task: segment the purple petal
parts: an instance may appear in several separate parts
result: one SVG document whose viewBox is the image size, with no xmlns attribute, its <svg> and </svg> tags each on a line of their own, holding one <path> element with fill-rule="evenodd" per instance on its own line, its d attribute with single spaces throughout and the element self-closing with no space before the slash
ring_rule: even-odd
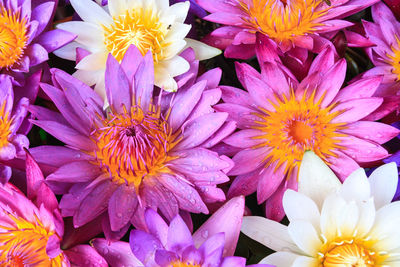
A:
<svg viewBox="0 0 400 267">
<path fill-rule="evenodd" d="M 158 239 L 165 247 L 167 243 L 168 231 L 168 226 L 164 220 L 163 220 L 159 214 L 152 209 L 147 209 L 145 212 L 145 218 L 148 229 L 151 234 L 158 238 Z"/>
<path fill-rule="evenodd" d="M 130 234 L 130 238 L 129 241 L 131 249 L 133 253 L 141 262 L 145 264 L 149 262 L 151 257 L 152 257 L 157 249 L 163 249 L 163 247 L 159 240 L 154 237 L 154 236 L 143 231 L 137 230 L 132 230 Z M 148 265 L 151 266 L 153 265 Z"/>
<path fill-rule="evenodd" d="M 38 6 L 34 9 L 32 11 L 31 15 L 31 19 L 32 21 L 36 21 L 40 24 L 38 24 L 37 34 L 39 34 L 44 30 L 48 23 L 52 15 L 54 9 L 55 3 L 49 1 Z"/>
<path fill-rule="evenodd" d="M 62 252 L 60 248 L 60 238 L 56 235 L 54 234 L 50 236 L 47 242 L 46 249 L 46 254 L 52 259 L 56 257 Z"/>
<path fill-rule="evenodd" d="M 71 183 L 88 182 L 99 176 L 103 171 L 97 166 L 92 164 L 87 161 L 76 161 L 74 162 L 68 163 L 64 165 L 59 168 L 53 173 L 45 179 L 49 181 L 66 182 Z"/>
<path fill-rule="evenodd" d="M 135 188 L 132 186 L 128 186 L 122 183 L 115 191 L 111 197 L 108 204 L 108 214 L 109 212 L 111 230 L 117 231 L 127 224 L 130 220 L 136 209 L 138 204 L 138 200 L 135 192 Z"/>
<path fill-rule="evenodd" d="M 40 35 L 36 40 L 36 42 L 46 49 L 47 53 L 50 53 L 59 48 L 73 41 L 76 37 L 76 35 L 67 31 L 65 31 L 60 29 L 56 29 L 54 30 L 48 31 Z"/>
<path fill-rule="evenodd" d="M 169 250 L 173 251 L 182 252 L 186 247 L 194 245 L 193 244 L 192 236 L 187 226 L 181 217 L 178 215 L 170 223 L 168 231 L 167 244 L 166 248 Z"/>
<path fill-rule="evenodd" d="M 154 86 L 154 71 L 153 58 L 150 50 L 144 57 L 136 72 L 134 76 L 135 86 L 135 103 L 140 105 L 143 111 L 147 111 L 150 104 L 150 100 L 152 99 L 153 90 Z"/>
<path fill-rule="evenodd" d="M 29 55 L 30 62 L 30 66 L 35 66 L 48 60 L 48 53 L 46 49 L 42 46 L 39 44 L 36 43 L 31 45 L 25 50 L 25 53 L 28 57 Z"/>
<path fill-rule="evenodd" d="M 104 258 L 98 254 L 98 253 L 94 248 L 89 245 L 78 245 L 68 250 L 63 251 L 67 256 L 72 266 L 90 266 L 107 267 L 108 265 Z"/>
<path fill-rule="evenodd" d="M 93 246 L 102 257 L 109 263 L 111 267 L 127 266 L 131 265 L 141 267 L 144 265 L 133 255 L 129 243 L 120 241 L 110 243 L 104 239 L 101 238 L 97 238 L 92 241 Z"/>
</svg>

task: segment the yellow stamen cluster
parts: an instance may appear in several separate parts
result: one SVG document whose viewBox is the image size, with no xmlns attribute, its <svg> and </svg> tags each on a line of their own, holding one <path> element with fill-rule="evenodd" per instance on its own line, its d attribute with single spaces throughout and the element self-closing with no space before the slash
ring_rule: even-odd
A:
<svg viewBox="0 0 400 267">
<path fill-rule="evenodd" d="M 110 53 L 119 61 L 121 61 L 127 50 L 133 43 L 140 51 L 144 55 L 150 50 L 152 53 L 154 62 L 156 63 L 163 59 L 164 55 L 163 50 L 170 44 L 163 42 L 170 25 L 166 25 L 161 22 L 160 21 L 158 12 L 150 7 L 144 7 L 126 11 L 126 13 L 113 18 L 114 22 L 110 27 L 103 26 L 105 38 L 105 45 Z"/>
<path fill-rule="evenodd" d="M 400 41 L 398 37 L 396 36 L 395 35 L 397 43 L 396 46 L 392 46 L 391 49 L 393 53 L 391 56 L 391 54 L 387 54 L 388 58 L 389 58 L 388 63 L 393 67 L 392 72 L 393 73 L 396 75 L 397 75 L 397 80 L 400 80 Z"/>
<path fill-rule="evenodd" d="M 370 240 L 359 239 L 352 237 L 348 238 L 338 237 L 338 240 L 330 242 L 325 243 L 320 252 L 318 253 L 321 264 L 321 266 L 326 267 L 339 267 L 343 266 L 364 267 L 368 267 L 381 266 L 381 264 L 387 257 L 387 253 L 382 251 L 378 252 L 374 251 L 371 247 L 374 242 Z"/>
<path fill-rule="evenodd" d="M 0 266 L 3 267 L 38 266 L 49 267 L 56 267 L 63 266 L 63 263 L 66 259 L 62 253 L 58 256 L 52 259 L 50 259 L 46 252 L 46 248 L 49 237 L 56 233 L 49 231 L 37 218 L 36 222 L 29 222 L 23 218 L 17 217 L 11 214 L 7 214 L 10 219 L 14 222 L 14 225 L 6 226 L 0 226 Z"/>
<path fill-rule="evenodd" d="M 293 40 L 293 38 L 315 32 L 317 26 L 321 26 L 323 24 L 316 22 L 320 17 L 326 14 L 328 9 L 317 10 L 318 7 L 324 4 L 324 0 L 295 0 L 291 1 L 273 0 L 252 0 L 248 1 L 239 1 L 241 9 L 246 13 L 247 13 L 249 18 L 242 18 L 250 28 L 266 35 L 278 42 L 278 43 Z"/>
<path fill-rule="evenodd" d="M 145 112 L 137 106 L 133 106 L 129 111 L 125 110 L 122 114 L 114 114 L 110 113 L 108 118 L 103 121 L 103 125 L 93 132 L 92 138 L 97 145 L 97 151 L 93 154 L 97 159 L 97 164 L 101 166 L 105 172 L 110 174 L 117 183 L 133 184 L 138 189 L 144 177 L 153 175 L 159 172 L 170 172 L 165 163 L 174 158 L 167 153 L 177 144 L 177 134 L 173 134 L 171 129 L 165 119 L 162 118 L 160 110 L 155 110 L 155 105 L 150 105 L 150 111 Z"/>
<path fill-rule="evenodd" d="M 200 267 L 200 265 L 198 264 L 193 263 L 189 262 L 173 261 L 175 262 L 170 263 L 170 266 L 168 267 Z"/>
<path fill-rule="evenodd" d="M 334 149 L 341 148 L 338 138 L 345 135 L 336 131 L 344 128 L 346 124 L 330 122 L 341 112 L 331 112 L 335 105 L 333 104 L 324 108 L 321 107 L 322 97 L 317 101 L 315 99 L 315 92 L 307 98 L 306 93 L 298 101 L 292 91 L 290 97 L 283 96 L 282 100 L 276 95 L 276 102 L 271 102 L 275 110 L 271 111 L 262 109 L 264 114 L 255 113 L 261 119 L 257 122 L 257 126 L 253 128 L 261 130 L 264 134 L 253 138 L 266 141 L 254 147 L 255 148 L 267 146 L 273 148 L 265 159 L 267 165 L 273 162 L 278 162 L 277 168 L 287 162 L 285 173 L 289 173 L 293 170 L 295 166 L 299 167 L 305 151 L 310 150 L 314 151 L 318 156 L 325 160 L 327 156 L 335 156 Z"/>
<path fill-rule="evenodd" d="M 19 12 L 13 13 L 0 6 L 0 68 L 10 68 L 20 60 L 24 52 L 25 47 L 28 40 L 27 33 L 27 23 L 25 18 L 21 18 Z"/>
<path fill-rule="evenodd" d="M 4 100 L 0 112 L 0 148 L 1 148 L 5 146 L 9 143 L 8 139 L 10 135 L 11 132 L 10 129 L 12 123 L 12 119 L 9 118 L 9 113 L 5 111 L 6 103 Z"/>
</svg>

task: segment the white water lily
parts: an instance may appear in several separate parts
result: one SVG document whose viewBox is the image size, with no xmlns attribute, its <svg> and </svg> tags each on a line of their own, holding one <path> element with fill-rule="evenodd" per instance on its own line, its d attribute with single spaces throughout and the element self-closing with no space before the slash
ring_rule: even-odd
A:
<svg viewBox="0 0 400 267">
<path fill-rule="evenodd" d="M 192 47 L 196 54 L 197 59 L 202 60 L 218 55 L 220 51 L 197 41 L 185 38 L 192 25 L 184 24 L 190 5 L 189 1 L 177 3 L 169 6 L 169 0 L 108 0 L 108 6 L 102 7 L 91 0 L 70 0 L 71 4 L 83 21 L 72 21 L 58 24 L 57 28 L 71 32 L 77 35 L 75 41 L 54 52 L 59 57 L 70 60 L 76 60 L 76 48 L 82 48 L 92 53 L 85 57 L 77 64 L 74 76 L 89 85 L 96 84 L 95 89 L 100 95 L 105 96 L 104 77 L 107 56 L 110 52 L 120 63 L 130 45 L 135 45 L 144 56 L 150 50 L 153 56 L 155 85 L 167 91 L 176 91 L 178 87 L 176 81 L 172 78 L 186 72 L 189 68 L 189 63 L 183 58 L 177 55 L 186 47 Z"/>
<path fill-rule="evenodd" d="M 244 217 L 242 227 L 243 233 L 277 252 L 266 257 L 260 262 L 274 265 L 278 267 L 345 267 L 400 266 L 400 202 L 391 203 L 397 187 L 398 176 L 397 167 L 393 162 L 377 168 L 368 179 L 363 169 L 359 169 L 354 172 L 341 185 L 338 179 L 326 164 L 312 152 L 306 152 L 301 165 L 299 175 L 299 193 L 289 189 L 284 193 L 283 202 L 284 209 L 290 222 L 288 226 L 260 217 L 252 216 Z"/>
</svg>

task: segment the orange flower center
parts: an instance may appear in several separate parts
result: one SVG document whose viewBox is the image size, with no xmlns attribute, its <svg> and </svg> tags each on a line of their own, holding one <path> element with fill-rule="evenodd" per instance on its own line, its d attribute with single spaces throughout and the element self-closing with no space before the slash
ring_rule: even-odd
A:
<svg viewBox="0 0 400 267">
<path fill-rule="evenodd" d="M 150 50 L 152 51 L 154 62 L 156 63 L 165 57 L 164 53 L 165 47 L 169 45 L 169 43 L 163 42 L 169 27 L 160 21 L 158 13 L 154 11 L 150 5 L 150 7 L 127 10 L 125 14 L 114 17 L 114 24 L 109 27 L 103 26 L 105 39 L 104 41 L 108 51 L 119 61 L 121 61 L 126 51 L 133 43 L 140 51 L 144 55 Z"/>
<path fill-rule="evenodd" d="M 375 266 L 374 261 L 374 252 L 372 252 L 360 245 L 354 244 L 345 244 L 340 245 L 336 246 L 327 253 L 325 254 L 325 258 L 323 262 L 323 267 L 338 267 L 342 266 L 363 267 L 371 267 Z"/>
<path fill-rule="evenodd" d="M 12 119 L 9 118 L 9 113 L 5 111 L 6 102 L 3 102 L 3 104 L 0 111 L 0 148 L 4 147 L 5 146 L 9 143 L 8 139 L 11 133 L 10 128 L 10 127 L 12 123 Z"/>
<path fill-rule="evenodd" d="M 336 131 L 345 128 L 345 123 L 334 123 L 330 122 L 341 112 L 330 112 L 335 105 L 335 103 L 322 109 L 321 104 L 323 98 L 314 102 L 314 93 L 309 97 L 304 96 L 298 101 L 292 92 L 290 97 L 283 96 L 283 100 L 276 96 L 276 103 L 271 102 L 275 109 L 272 111 L 261 109 L 264 114 L 255 114 L 262 119 L 255 122 L 258 124 L 255 128 L 263 131 L 263 135 L 258 136 L 253 138 L 265 140 L 266 141 L 254 147 L 255 148 L 267 146 L 273 148 L 269 154 L 265 158 L 267 165 L 274 162 L 278 162 L 278 167 L 288 161 L 286 168 L 286 172 L 290 172 L 295 166 L 299 166 L 305 151 L 310 150 L 314 151 L 318 156 L 324 159 L 328 156 L 335 156 L 334 150 L 340 147 L 338 138 L 345 135 Z"/>
<path fill-rule="evenodd" d="M 152 109 L 146 113 L 136 106 L 121 114 L 111 114 L 110 117 L 103 121 L 103 126 L 97 129 L 93 132 L 92 137 L 97 145 L 97 151 L 93 152 L 97 160 L 96 164 L 103 168 L 105 172 L 110 174 L 117 183 L 134 184 L 137 189 L 146 175 L 153 175 L 159 172 L 170 172 L 165 163 L 173 158 L 167 154 L 177 143 L 176 138 L 168 124 L 162 117 L 159 112 Z M 153 108 L 155 106 L 149 105 Z"/>
<path fill-rule="evenodd" d="M 48 266 L 55 267 L 62 266 L 62 263 L 66 261 L 65 257 L 62 253 L 53 259 L 50 259 L 46 252 L 46 248 L 49 237 L 56 233 L 49 231 L 37 218 L 36 222 L 30 222 L 20 217 L 16 217 L 11 214 L 3 214 L 8 217 L 13 221 L 13 225 L 7 226 L 0 225 L 0 266 L 4 267 L 37 266 Z"/>
<path fill-rule="evenodd" d="M 189 262 L 173 261 L 175 262 L 170 263 L 170 266 L 168 267 L 200 267 L 201 265 Z"/>
<path fill-rule="evenodd" d="M 252 30 L 260 32 L 268 36 L 278 42 L 290 41 L 297 36 L 302 36 L 314 32 L 317 26 L 321 26 L 322 24 L 317 22 L 320 17 L 326 14 L 328 9 L 317 10 L 319 6 L 325 5 L 323 0 L 295 0 L 291 1 L 269 0 L 240 0 L 239 3 L 242 10 L 247 13 L 249 18 L 243 18 L 246 23 Z"/>
<path fill-rule="evenodd" d="M 392 72 L 397 75 L 397 80 L 400 80 L 400 41 L 398 37 L 396 36 L 395 35 L 397 43 L 396 45 L 391 47 L 392 53 L 393 54 L 387 54 L 387 55 L 389 59 L 387 62 L 393 67 Z"/>
<path fill-rule="evenodd" d="M 26 19 L 20 19 L 20 12 L 12 13 L 8 11 L 3 7 L 0 7 L 0 68 L 10 68 L 21 59 L 28 39 L 27 34 Z"/>
</svg>

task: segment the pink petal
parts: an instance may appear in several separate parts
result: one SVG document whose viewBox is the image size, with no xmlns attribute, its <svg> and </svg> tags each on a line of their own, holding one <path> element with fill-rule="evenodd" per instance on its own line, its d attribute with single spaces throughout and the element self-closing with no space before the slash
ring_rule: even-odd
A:
<svg viewBox="0 0 400 267">
<path fill-rule="evenodd" d="M 199 145 L 202 143 L 218 130 L 223 124 L 226 120 L 229 114 L 222 112 L 213 113 L 204 115 L 193 120 L 186 122 L 182 127 L 182 132 L 183 138 L 181 142 L 174 148 L 174 150 L 179 149 L 186 149 L 194 147 Z"/>
<path fill-rule="evenodd" d="M 290 95 L 290 91 L 291 89 L 289 85 L 286 77 L 282 71 L 277 65 L 272 63 L 267 62 L 263 64 L 262 69 L 262 78 L 277 94 L 289 96 Z"/>
<path fill-rule="evenodd" d="M 231 103 L 235 104 L 244 105 L 248 107 L 250 107 L 254 104 L 252 100 L 247 92 L 234 87 L 228 86 L 220 86 L 220 88 L 222 92 L 222 98 L 225 103 Z"/>
<path fill-rule="evenodd" d="M 104 258 L 98 254 L 98 252 L 92 247 L 88 245 L 78 245 L 64 252 L 67 256 L 72 266 L 90 266 L 107 267 L 108 265 Z"/>
<path fill-rule="evenodd" d="M 353 99 L 366 98 L 371 97 L 374 93 L 380 84 L 382 79 L 382 77 L 372 77 L 370 78 L 364 78 L 356 81 L 347 86 L 338 92 L 338 93 L 332 102 L 342 102 Z"/>
<path fill-rule="evenodd" d="M 242 175 L 238 175 L 233 181 L 229 189 L 227 196 L 230 198 L 237 196 L 243 195 L 246 196 L 251 194 L 255 192 L 256 191 L 259 180 L 259 174 L 263 168 L 259 168 L 253 171 Z"/>
<path fill-rule="evenodd" d="M 261 130 L 251 129 L 245 129 L 234 133 L 228 137 L 223 140 L 224 143 L 237 147 L 244 148 L 251 148 L 251 147 L 259 145 L 265 142 L 266 141 L 261 138 L 255 138 L 263 135 L 263 133 Z"/>
<path fill-rule="evenodd" d="M 339 132 L 341 132 L 358 137 L 359 138 L 369 140 L 377 143 L 382 144 L 388 141 L 397 136 L 400 132 L 397 128 L 391 126 L 383 123 L 377 122 L 362 121 L 358 121 L 345 126 L 347 127 Z"/>
<path fill-rule="evenodd" d="M 88 182 L 99 176 L 103 171 L 97 166 L 92 164 L 87 161 L 76 161 L 74 162 L 68 163 L 62 166 L 53 173 L 45 179 L 50 181 L 65 182 L 74 183 L 81 182 Z"/>
<path fill-rule="evenodd" d="M 334 50 L 330 47 L 325 48 L 321 53 L 319 53 L 313 61 L 311 65 L 308 73 L 311 74 L 315 72 L 324 73 L 333 66 L 335 62 L 334 60 L 335 54 Z"/>
<path fill-rule="evenodd" d="M 236 163 L 235 164 L 234 168 L 229 172 L 229 175 L 238 175 L 247 173 L 252 171 L 264 164 L 264 160 L 268 157 L 271 148 L 266 146 L 254 149 L 251 148 L 245 149 L 239 152 L 234 156 L 232 160 Z"/>
<path fill-rule="evenodd" d="M 92 241 L 93 246 L 102 257 L 109 263 L 111 267 L 126 266 L 132 265 L 140 267 L 144 265 L 133 255 L 129 243 L 120 241 L 114 242 L 111 243 L 102 238 L 97 238 Z"/>
<path fill-rule="evenodd" d="M 227 103 L 223 103 L 214 106 L 214 109 L 221 112 L 225 112 L 229 113 L 229 120 L 232 120 L 236 122 L 239 129 L 250 128 L 251 128 L 259 125 L 255 122 L 257 121 L 261 121 L 262 119 L 255 115 L 256 110 L 248 108 L 248 107 L 237 104 Z"/>
<path fill-rule="evenodd" d="M 165 246 L 167 242 L 168 232 L 168 226 L 166 222 L 152 209 L 147 209 L 145 212 L 145 218 L 149 233 L 153 234 L 157 239 L 161 241 L 161 243 Z"/>
<path fill-rule="evenodd" d="M 76 150 L 61 146 L 40 146 L 38 147 L 30 148 L 30 152 L 37 162 L 57 167 L 59 167 L 68 163 L 76 161 L 86 161 L 95 160 L 91 156 L 78 150 Z"/>
<path fill-rule="evenodd" d="M 193 239 L 196 247 L 198 247 L 205 242 L 207 238 L 221 232 L 225 233 L 225 247 L 223 255 L 224 257 L 229 256 L 233 256 L 239 236 L 241 227 L 244 210 L 244 196 L 239 196 L 241 197 L 236 197 L 230 200 L 226 203 L 213 214 L 193 235 Z"/>
<path fill-rule="evenodd" d="M 348 155 L 356 161 L 359 162 L 369 162 L 379 160 L 384 158 L 389 155 L 385 149 L 379 145 L 353 136 L 340 137 L 340 141 L 341 139 L 340 145 L 346 147 L 343 150 L 344 153 Z"/>
<path fill-rule="evenodd" d="M 187 121 L 191 120 L 204 115 L 207 114 L 215 112 L 212 106 L 219 102 L 221 98 L 222 93 L 220 89 L 211 89 L 209 90 L 204 91 L 200 99 L 196 105 L 187 119 Z"/>
<path fill-rule="evenodd" d="M 347 155 L 339 151 L 334 151 L 336 155 L 337 156 L 328 156 L 326 161 L 330 165 L 328 166 L 332 169 L 342 182 L 354 171 L 361 167 L 356 163 L 356 161 Z"/>
<path fill-rule="evenodd" d="M 131 186 L 126 186 L 125 184 L 121 184 L 115 191 L 112 195 L 109 201 L 108 206 L 108 214 L 109 212 L 111 231 L 118 231 L 127 224 L 130 220 L 135 211 L 138 204 L 138 200 L 135 192 L 135 188 Z"/>
<path fill-rule="evenodd" d="M 274 162 L 276 163 L 270 164 L 266 169 L 265 167 L 259 175 L 259 180 L 257 188 L 257 198 L 258 204 L 260 204 L 267 200 L 278 188 L 282 181 L 286 175 L 285 170 L 286 164 L 281 165 L 278 169 L 277 166 L 278 162 Z"/>
<path fill-rule="evenodd" d="M 233 132 L 236 130 L 236 122 L 232 121 L 226 121 L 221 128 L 208 139 L 204 142 L 201 146 L 205 148 L 210 148 L 217 144 L 222 140 L 228 136 Z"/>
<path fill-rule="evenodd" d="M 355 99 L 339 103 L 337 106 L 332 109 L 331 113 L 338 111 L 345 111 L 331 120 L 332 123 L 336 123 L 347 122 L 347 123 L 356 121 L 361 119 L 365 117 L 378 108 L 382 104 L 383 100 L 382 98 L 370 97 L 372 98 L 367 98 Z"/>
<path fill-rule="evenodd" d="M 136 100 L 135 103 L 140 105 L 143 111 L 147 111 L 152 97 L 154 86 L 154 72 L 153 57 L 151 51 L 148 51 L 146 55 L 145 55 L 134 76 L 134 80 L 135 96 Z"/>
</svg>

